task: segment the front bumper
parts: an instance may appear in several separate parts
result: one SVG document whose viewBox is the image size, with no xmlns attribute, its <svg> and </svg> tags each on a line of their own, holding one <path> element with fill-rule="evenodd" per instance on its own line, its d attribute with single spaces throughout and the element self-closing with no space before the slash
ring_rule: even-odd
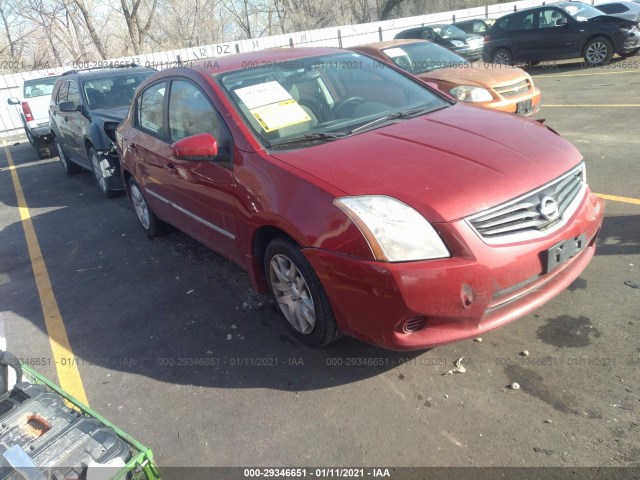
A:
<svg viewBox="0 0 640 480">
<path fill-rule="evenodd" d="M 451 49 L 453 51 L 468 60 L 473 61 L 480 59 L 482 56 L 483 48 L 482 44 L 478 47 L 473 48 L 468 46 L 460 47 L 455 47 Z"/>
<path fill-rule="evenodd" d="M 494 100 L 489 102 L 475 103 L 471 104 L 509 113 L 518 113 L 518 104 L 522 102 L 531 101 L 532 109 L 522 116 L 529 116 L 539 111 L 541 100 L 541 91 L 535 86 L 531 91 L 525 94 L 510 98 L 505 98 L 492 91 L 492 95 L 494 96 Z"/>
<path fill-rule="evenodd" d="M 625 53 L 630 52 L 640 47 L 640 30 L 636 28 L 625 40 L 622 49 L 621 53 Z"/>
<path fill-rule="evenodd" d="M 437 226 L 446 242 L 456 253 L 450 258 L 428 261 L 397 263 L 367 261 L 318 249 L 305 249 L 304 253 L 316 271 L 329 297 L 340 328 L 344 333 L 391 350 L 409 350 L 422 349 L 474 337 L 521 317 L 544 304 L 571 284 L 587 266 L 595 251 L 595 241 L 601 225 L 604 209 L 602 201 L 588 191 L 579 208 L 563 227 L 546 238 L 498 246 L 486 244 L 464 220 Z M 578 254 L 548 274 L 543 274 L 543 252 L 565 239 L 575 238 L 584 234 L 588 245 Z M 407 334 L 406 323 L 421 317 L 424 322 L 422 328 Z"/>
<path fill-rule="evenodd" d="M 114 190 L 124 190 L 124 182 L 121 173 L 119 156 L 113 147 L 107 150 L 100 150 L 96 151 L 102 174 L 107 181 L 108 188 Z"/>
</svg>

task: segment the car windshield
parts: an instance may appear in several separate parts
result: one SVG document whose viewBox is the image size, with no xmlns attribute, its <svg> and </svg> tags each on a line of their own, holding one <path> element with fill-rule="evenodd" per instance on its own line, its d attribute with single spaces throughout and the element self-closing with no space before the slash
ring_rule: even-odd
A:
<svg viewBox="0 0 640 480">
<path fill-rule="evenodd" d="M 459 28 L 452 25 L 439 25 L 431 27 L 434 32 L 441 38 L 446 39 L 455 36 L 463 36 L 463 37 L 467 36 L 466 32 Z"/>
<path fill-rule="evenodd" d="M 115 108 L 130 105 L 136 89 L 154 71 L 140 73 L 131 73 L 119 75 L 114 75 L 106 77 L 89 79 L 84 81 L 82 87 L 90 110 Z"/>
<path fill-rule="evenodd" d="M 589 5 L 579 2 L 575 2 L 575 4 L 565 5 L 561 6 L 561 8 L 577 21 L 586 21 L 592 18 L 603 15 L 603 12 Z"/>
<path fill-rule="evenodd" d="M 326 56 L 320 56 L 270 63 L 264 68 L 252 68 L 214 75 L 229 95 L 238 112 L 266 146 L 276 147 L 315 142 L 329 141 L 414 116 L 418 116 L 449 105 L 446 101 L 415 81 L 369 57 L 354 53 L 340 53 Z"/>
<path fill-rule="evenodd" d="M 464 68 L 470 65 L 465 59 L 445 48 L 429 42 L 417 42 L 413 43 L 400 45 L 384 49 L 383 52 L 397 65 L 401 68 L 414 74 L 418 74 L 428 72 L 442 68 Z"/>
<path fill-rule="evenodd" d="M 27 80 L 24 83 L 24 98 L 29 98 L 43 96 L 47 95 L 51 95 L 55 82 L 59 76 L 51 76 L 43 78 Z"/>
</svg>

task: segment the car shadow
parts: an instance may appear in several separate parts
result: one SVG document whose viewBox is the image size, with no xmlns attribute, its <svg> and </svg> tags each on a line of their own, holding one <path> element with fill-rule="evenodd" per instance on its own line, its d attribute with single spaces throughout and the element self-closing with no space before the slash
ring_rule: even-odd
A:
<svg viewBox="0 0 640 480">
<path fill-rule="evenodd" d="M 602 256 L 607 255 L 635 255 L 640 254 L 640 233 L 637 227 L 640 220 L 640 215 L 615 215 L 604 218 L 602 229 L 599 235 L 596 251 L 596 255 Z"/>
<path fill-rule="evenodd" d="M 217 388 L 267 388 L 294 391 L 319 389 L 356 382 L 382 373 L 412 360 L 423 352 L 392 352 L 346 337 L 322 349 L 307 348 L 298 342 L 281 319 L 271 299 L 253 292 L 247 273 L 239 267 L 177 230 L 152 240 L 146 237 L 126 197 L 107 200 L 101 197 L 91 175 L 66 176 L 57 162 L 48 162 L 33 168 L 33 154 L 14 147 L 12 155 L 29 208 L 41 251 L 74 354 L 81 370 L 96 367 L 147 377 L 161 382 Z M 22 227 L 17 211 L 6 211 L 0 232 L 0 294 L 6 314 L 28 320 L 47 334 Z M 4 156 L 0 153 L 0 203 L 16 206 L 16 199 Z M 37 354 L 31 352 L 12 352 L 20 357 Z"/>
</svg>

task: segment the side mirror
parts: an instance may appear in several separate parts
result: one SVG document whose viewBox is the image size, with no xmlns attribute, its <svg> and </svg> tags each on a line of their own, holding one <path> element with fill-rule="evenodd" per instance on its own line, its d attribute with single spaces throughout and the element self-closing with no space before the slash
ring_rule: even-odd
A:
<svg viewBox="0 0 640 480">
<path fill-rule="evenodd" d="M 75 102 L 71 101 L 66 101 L 68 102 L 62 102 L 58 105 L 61 112 L 74 112 L 78 110 L 77 106 L 76 106 Z"/>
<path fill-rule="evenodd" d="M 567 18 L 563 17 L 559 19 L 558 19 L 555 24 L 557 26 L 563 26 L 568 24 L 568 22 Z"/>
<path fill-rule="evenodd" d="M 173 156 L 177 159 L 183 160 L 204 161 L 212 161 L 218 154 L 218 148 L 217 141 L 210 133 L 202 133 L 186 137 L 177 141 L 171 145 Z"/>
<path fill-rule="evenodd" d="M 10 97 L 9 99 L 8 97 L 7 103 L 10 105 L 19 105 L 20 103 L 19 99 L 15 97 Z"/>
</svg>

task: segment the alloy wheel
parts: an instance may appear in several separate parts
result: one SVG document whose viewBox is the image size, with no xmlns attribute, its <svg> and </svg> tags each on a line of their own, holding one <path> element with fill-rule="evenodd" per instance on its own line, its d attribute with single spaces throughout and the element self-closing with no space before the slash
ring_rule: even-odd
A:
<svg viewBox="0 0 640 480">
<path fill-rule="evenodd" d="M 269 269 L 270 281 L 275 297 L 280 309 L 287 320 L 295 330 L 305 335 L 310 333 L 315 329 L 316 321 L 315 304 L 307 282 L 298 268 L 286 255 L 276 254 L 271 259 Z"/>
<path fill-rule="evenodd" d="M 101 165 L 95 152 L 92 156 L 92 162 L 93 172 L 96 180 L 99 186 L 103 193 L 107 193 L 107 182 Z"/>
<path fill-rule="evenodd" d="M 586 56 L 589 63 L 596 65 L 602 64 L 607 57 L 608 53 L 608 47 L 605 43 L 600 41 L 596 41 L 589 45 L 587 49 Z"/>
<path fill-rule="evenodd" d="M 140 190 L 137 185 L 133 184 L 130 189 L 131 193 L 131 199 L 136 213 L 143 227 L 147 230 L 151 227 L 150 219 L 149 210 Z"/>
<path fill-rule="evenodd" d="M 511 59 L 510 55 L 506 52 L 504 51 L 500 51 L 494 56 L 493 63 L 505 65 L 509 65 L 511 63 Z"/>
</svg>

